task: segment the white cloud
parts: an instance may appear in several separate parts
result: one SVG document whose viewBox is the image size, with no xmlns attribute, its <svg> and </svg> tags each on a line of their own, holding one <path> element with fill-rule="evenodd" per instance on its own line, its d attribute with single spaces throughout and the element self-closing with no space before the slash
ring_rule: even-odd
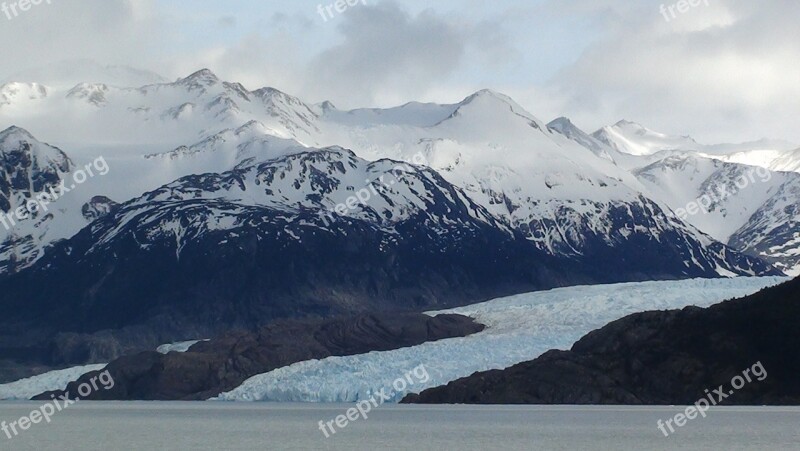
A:
<svg viewBox="0 0 800 451">
<path fill-rule="evenodd" d="M 269 85 L 311 101 L 331 100 L 340 107 L 385 106 L 413 100 L 453 102 L 484 86 L 506 92 L 544 120 L 566 114 L 589 130 L 627 118 L 669 133 L 692 134 L 702 141 L 743 140 L 766 136 L 800 141 L 800 132 L 792 120 L 800 107 L 800 41 L 795 23 L 800 14 L 800 3 L 777 0 L 711 0 L 666 23 L 658 8 L 669 0 L 569 0 L 507 0 L 494 2 L 491 7 L 476 1 L 445 0 L 429 5 L 420 1 L 373 1 L 352 8 L 325 24 L 315 11 L 318 1 L 304 0 L 282 5 L 245 0 L 224 6 L 206 2 L 185 5 L 177 1 L 166 6 L 153 0 L 54 0 L 51 6 L 43 4 L 9 21 L 0 16 L 2 80 L 22 69 L 89 57 L 104 64 L 124 64 L 161 73 L 171 80 L 207 66 L 226 79 L 242 82 L 251 89 Z"/>
<path fill-rule="evenodd" d="M 547 87 L 556 96 L 563 112 L 583 123 L 598 127 L 624 117 L 673 133 L 691 133 L 706 141 L 755 139 L 766 135 L 800 141 L 800 133 L 791 118 L 800 108 L 800 86 L 797 82 L 800 69 L 800 42 L 795 23 L 800 7 L 797 2 L 768 1 L 755 3 L 741 0 L 712 1 L 709 7 L 700 6 L 668 22 L 660 15 L 658 2 L 623 3 L 592 0 L 591 7 L 606 26 L 604 35 L 573 64 L 566 67 Z"/>
</svg>

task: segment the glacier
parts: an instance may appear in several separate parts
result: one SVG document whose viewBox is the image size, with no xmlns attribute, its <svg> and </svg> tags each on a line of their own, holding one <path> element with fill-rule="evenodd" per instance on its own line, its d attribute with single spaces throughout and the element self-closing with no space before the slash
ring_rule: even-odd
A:
<svg viewBox="0 0 800 451">
<path fill-rule="evenodd" d="M 0 384 L 0 400 L 28 400 L 34 396 L 38 395 L 45 392 L 64 389 L 68 383 L 76 380 L 84 374 L 104 368 L 107 364 L 93 364 L 52 371 L 13 382 L 4 384 Z"/>
<path fill-rule="evenodd" d="M 64 389 L 69 383 L 77 380 L 85 374 L 103 369 L 107 364 L 99 364 L 85 365 L 50 371 L 42 374 L 0 385 L 0 401 L 9 400 L 27 400 L 44 392 Z M 192 345 L 208 339 L 200 339 L 159 345 L 156 351 L 163 354 L 171 352 L 186 352 Z"/>
<path fill-rule="evenodd" d="M 305 361 L 252 377 L 236 388 L 211 399 L 218 401 L 325 402 L 355 402 L 368 399 L 383 388 L 391 390 L 391 383 L 419 365 L 424 365 L 430 377 L 426 383 L 416 382 L 403 393 L 394 393 L 391 402 L 397 402 L 409 393 L 418 393 L 479 371 L 505 368 L 521 362 L 532 360 L 551 349 L 569 349 L 573 343 L 589 332 L 627 315 L 643 311 L 677 309 L 689 306 L 706 307 L 729 299 L 746 296 L 789 279 L 779 277 L 760 278 L 702 279 L 629 283 L 561 288 L 506 297 L 468 306 L 427 314 L 454 313 L 470 316 L 488 327 L 484 331 L 467 337 L 448 339 L 396 350 Z"/>
</svg>

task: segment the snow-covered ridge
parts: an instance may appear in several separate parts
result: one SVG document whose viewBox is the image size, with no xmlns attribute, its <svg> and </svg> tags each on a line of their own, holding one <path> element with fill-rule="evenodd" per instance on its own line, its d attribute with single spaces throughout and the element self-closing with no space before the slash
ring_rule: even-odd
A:
<svg viewBox="0 0 800 451">
<path fill-rule="evenodd" d="M 57 187 L 74 168 L 74 163 L 62 150 L 45 143 L 39 142 L 27 130 L 14 126 L 0 132 L 0 216 L 0 270 L 1 274 L 13 266 L 25 266 L 41 256 L 42 250 L 41 243 L 57 238 L 53 235 L 48 236 L 49 226 L 54 217 L 51 213 L 36 209 L 32 212 L 28 211 L 29 202 Z M 5 216 L 21 208 L 25 211 L 26 215 L 17 215 L 15 219 Z M 80 208 L 75 213 L 80 214 Z"/>
<path fill-rule="evenodd" d="M 763 168 L 731 163 L 689 154 L 674 154 L 634 172 L 655 197 L 664 201 L 675 211 L 684 210 L 692 203 L 703 205 L 699 212 L 687 216 L 686 221 L 709 234 L 714 238 L 735 248 L 766 259 L 775 264 L 788 274 L 793 275 L 800 273 L 800 257 L 797 246 L 797 235 L 800 228 L 800 174 L 792 172 L 773 172 Z"/>
<path fill-rule="evenodd" d="M 82 82 L 99 83 L 117 87 L 137 87 L 149 84 L 167 82 L 165 78 L 153 72 L 123 65 L 103 65 L 89 59 L 68 59 L 53 63 L 48 63 L 46 66 L 26 69 L 12 74 L 6 81 L 20 80 L 36 82 L 57 89 L 68 89 Z"/>
<path fill-rule="evenodd" d="M 721 275 L 759 273 L 740 258 L 725 258 L 729 250 L 708 248 L 716 245 L 705 230 L 684 223 L 672 215 L 670 199 L 654 196 L 646 185 L 628 169 L 646 165 L 640 158 L 617 150 L 620 145 L 588 135 L 563 118 L 546 125 L 507 96 L 490 90 L 479 91 L 452 105 L 409 103 L 398 108 L 340 111 L 328 102 L 313 105 L 271 87 L 250 90 L 239 83 L 224 81 L 205 68 L 175 82 L 150 84 L 137 88 L 119 88 L 100 83 L 82 83 L 68 91 L 51 93 L 24 120 L 43 130 L 53 129 L 52 112 L 56 111 L 71 124 L 53 134 L 76 144 L 66 151 L 77 162 L 104 142 L 122 142 L 135 150 L 109 157 L 110 166 L 124 168 L 102 183 L 105 191 L 88 193 L 83 202 L 99 195 L 122 203 L 182 177 L 199 174 L 217 174 L 298 152 L 311 152 L 328 148 L 350 149 L 362 160 L 373 162 L 385 159 L 410 162 L 416 154 L 425 156 L 429 166 L 493 216 L 517 229 L 538 247 L 551 254 L 589 258 L 587 252 L 600 247 L 620 248 L 641 240 L 660 242 L 664 238 L 687 245 L 677 253 L 689 277 L 697 267 L 711 268 Z M 624 121 L 609 129 L 625 137 L 643 158 L 655 158 L 651 151 L 685 147 L 680 143 L 694 143 L 690 138 L 674 138 L 648 130 L 637 124 Z M 54 232 L 38 233 L 29 247 L 46 246 L 53 237 L 70 237 L 87 223 L 75 220 Z M 311 191 L 287 197 L 319 195 L 313 185 L 304 185 Z M 338 182 L 358 190 L 364 183 Z"/>
<path fill-rule="evenodd" d="M 627 139 L 635 141 L 642 155 L 632 155 L 619 150 L 626 143 L 619 141 L 613 147 L 585 134 L 567 119 L 562 118 L 551 123 L 551 128 L 594 152 L 607 152 L 618 165 L 631 171 L 641 183 L 649 197 L 667 205 L 673 212 L 685 211 L 692 206 L 702 205 L 698 212 L 681 218 L 688 223 L 719 241 L 748 254 L 766 259 L 790 275 L 800 274 L 800 251 L 797 247 L 798 213 L 797 201 L 800 184 L 800 151 L 791 149 L 793 144 L 780 141 L 763 140 L 751 143 L 696 146 L 688 140 L 683 147 L 697 150 L 666 149 L 685 139 L 652 132 L 639 125 L 624 121 L 618 128 L 628 130 Z M 652 137 L 665 137 L 661 143 L 668 142 L 670 146 L 652 147 Z"/>
<path fill-rule="evenodd" d="M 582 336 L 628 314 L 649 310 L 676 309 L 691 305 L 706 307 L 731 298 L 744 296 L 788 280 L 784 278 L 740 278 L 735 279 L 667 281 L 563 288 L 502 298 L 475 305 L 429 314 L 452 313 L 467 315 L 488 326 L 485 331 L 468 337 L 443 340 L 397 350 L 301 362 L 250 378 L 239 387 L 219 396 L 216 400 L 239 401 L 308 402 L 353 402 L 366 399 L 409 369 L 424 364 L 432 378 L 428 383 L 413 386 L 414 392 L 441 385 L 476 372 L 504 368 L 533 359 L 550 349 L 567 349 Z"/>
<path fill-rule="evenodd" d="M 666 150 L 700 150 L 702 146 L 690 137 L 674 137 L 648 129 L 638 123 L 623 120 L 614 125 L 602 128 L 591 136 L 619 152 L 637 156 L 651 155 Z"/>
<path fill-rule="evenodd" d="M 735 144 L 719 144 L 707 145 L 699 143 L 689 136 L 674 136 L 654 131 L 634 122 L 623 120 L 612 126 L 604 127 L 590 135 L 580 130 L 566 118 L 559 118 L 548 125 L 560 133 L 588 148 L 596 152 L 608 152 L 614 160 L 632 168 L 639 161 L 638 167 L 675 154 L 697 156 L 728 162 L 761 167 L 775 171 L 800 171 L 800 150 L 796 149 L 797 145 L 785 141 L 764 139 L 757 141 Z"/>
<path fill-rule="evenodd" d="M 774 171 L 793 172 L 800 172 L 800 149 L 790 150 L 777 150 L 773 148 L 767 148 L 765 149 L 745 150 L 725 155 L 719 155 L 704 153 L 701 155 L 727 162 L 763 167 Z"/>
</svg>

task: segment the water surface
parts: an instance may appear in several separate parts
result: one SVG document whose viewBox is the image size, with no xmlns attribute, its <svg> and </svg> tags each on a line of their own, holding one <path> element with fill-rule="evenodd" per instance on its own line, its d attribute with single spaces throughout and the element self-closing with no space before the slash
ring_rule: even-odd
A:
<svg viewBox="0 0 800 451">
<path fill-rule="evenodd" d="M 366 420 L 360 417 L 327 439 L 319 429 L 319 421 L 330 421 L 354 405 L 342 404 L 315 404 L 132 402 L 93 403 L 83 401 L 53 416 L 51 423 L 37 423 L 10 440 L 0 431 L 0 450 L 252 450 L 256 449 L 295 450 L 328 450 L 379 449 L 402 450 L 485 450 L 489 449 L 530 450 L 662 450 L 666 449 L 719 450 L 800 449 L 800 408 L 746 407 L 717 408 L 708 412 L 708 417 L 693 420 L 667 438 L 656 427 L 657 420 L 670 418 L 683 409 L 675 407 L 470 406 L 410 406 L 384 405 L 369 413 Z M 15 403 L 0 403 L 0 420 L 13 421 L 39 407 L 41 403 Z"/>
</svg>

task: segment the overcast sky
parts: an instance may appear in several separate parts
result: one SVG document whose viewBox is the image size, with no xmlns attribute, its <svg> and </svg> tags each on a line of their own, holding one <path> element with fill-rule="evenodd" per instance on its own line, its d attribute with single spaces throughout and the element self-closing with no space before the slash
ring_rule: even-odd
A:
<svg viewBox="0 0 800 451">
<path fill-rule="evenodd" d="M 9 19 L 0 12 L 0 81 L 29 73 L 49 80 L 67 73 L 62 62 L 88 58 L 103 64 L 121 64 L 156 72 L 171 80 L 207 66 L 225 80 L 239 81 L 251 89 L 269 85 L 312 102 L 330 100 L 340 108 L 397 105 L 410 100 L 455 102 L 480 89 L 491 88 L 510 95 L 537 117 L 547 121 L 564 114 L 588 132 L 624 118 L 670 134 L 690 134 L 703 143 L 741 141 L 765 137 L 788 139 L 800 144 L 800 129 L 797 120 L 800 109 L 800 2 L 793 0 L 701 0 L 699 5 L 667 21 L 660 11 L 662 0 L 367 0 L 324 20 L 318 12 L 319 0 L 51 0 Z"/>
</svg>

